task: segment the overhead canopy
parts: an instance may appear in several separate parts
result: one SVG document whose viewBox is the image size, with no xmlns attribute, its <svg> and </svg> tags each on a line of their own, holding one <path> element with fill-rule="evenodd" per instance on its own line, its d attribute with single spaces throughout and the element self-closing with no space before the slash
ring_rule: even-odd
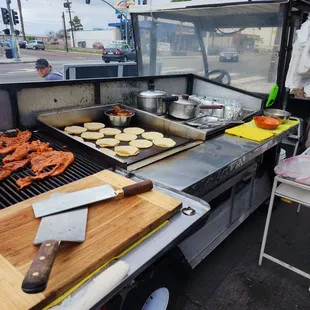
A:
<svg viewBox="0 0 310 310">
<path fill-rule="evenodd" d="M 134 15 L 152 16 L 156 19 L 160 18 L 185 22 L 196 23 L 198 22 L 203 30 L 209 30 L 213 28 L 221 28 L 266 27 L 275 27 L 280 26 L 283 20 L 283 15 L 278 13 L 282 11 L 281 10 L 280 4 L 289 2 L 287 0 L 271 1 L 231 1 L 227 0 L 223 3 L 216 3 L 216 1 L 190 2 L 182 2 L 161 6 L 134 6 L 130 8 L 130 13 Z"/>
</svg>

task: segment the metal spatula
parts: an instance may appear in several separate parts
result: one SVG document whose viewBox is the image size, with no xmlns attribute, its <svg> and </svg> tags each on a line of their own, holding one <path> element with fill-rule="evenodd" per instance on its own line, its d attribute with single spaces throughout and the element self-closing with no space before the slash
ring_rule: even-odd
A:
<svg viewBox="0 0 310 310">
<path fill-rule="evenodd" d="M 122 188 L 121 190 L 116 191 L 109 185 L 104 185 L 87 189 L 69 193 L 63 196 L 54 197 L 53 199 L 43 200 L 32 205 L 34 212 L 36 218 L 65 211 L 86 205 L 111 198 L 119 195 L 123 195 L 127 197 L 143 193 L 152 190 L 153 186 L 152 182 L 149 180 L 141 182 Z"/>
</svg>

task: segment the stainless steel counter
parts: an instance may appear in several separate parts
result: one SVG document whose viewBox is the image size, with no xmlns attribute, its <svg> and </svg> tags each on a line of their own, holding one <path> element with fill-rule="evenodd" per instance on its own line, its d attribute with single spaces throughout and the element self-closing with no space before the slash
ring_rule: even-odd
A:
<svg viewBox="0 0 310 310">
<path fill-rule="evenodd" d="M 294 129 L 292 128 L 277 136 L 263 142 L 259 143 L 225 134 L 212 139 L 196 147 L 177 154 L 155 163 L 137 170 L 133 173 L 146 179 L 147 178 L 175 189 L 193 194 L 197 197 L 201 197 L 201 195 L 207 191 L 209 186 L 213 183 L 227 177 L 236 170 L 274 146 L 280 143 L 282 139 Z"/>
</svg>

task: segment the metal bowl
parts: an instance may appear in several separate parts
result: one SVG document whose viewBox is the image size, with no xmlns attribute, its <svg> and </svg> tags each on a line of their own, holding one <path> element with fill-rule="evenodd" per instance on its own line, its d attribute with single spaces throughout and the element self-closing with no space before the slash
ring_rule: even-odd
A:
<svg viewBox="0 0 310 310">
<path fill-rule="evenodd" d="M 111 125 L 117 127 L 125 127 L 129 126 L 130 122 L 131 122 L 132 118 L 135 114 L 134 112 L 127 110 L 124 111 L 130 112 L 133 114 L 129 116 L 115 116 L 110 114 L 114 112 L 113 110 L 109 110 L 104 112 L 108 117 Z"/>
<path fill-rule="evenodd" d="M 291 115 L 292 114 L 284 110 L 276 109 L 267 109 L 263 111 L 263 114 L 266 116 L 274 118 L 279 120 L 283 123 L 285 123 L 290 117 Z"/>
</svg>

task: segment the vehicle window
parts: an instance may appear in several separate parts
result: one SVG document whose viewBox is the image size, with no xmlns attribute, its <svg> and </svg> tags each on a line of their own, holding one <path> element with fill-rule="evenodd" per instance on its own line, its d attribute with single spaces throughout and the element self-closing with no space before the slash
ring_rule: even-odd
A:
<svg viewBox="0 0 310 310">
<path fill-rule="evenodd" d="M 43 41 L 37 41 L 38 44 L 44 44 Z"/>
<path fill-rule="evenodd" d="M 123 49 L 123 46 L 125 45 L 119 44 L 111 44 L 107 46 L 107 48 L 118 49 Z"/>
<path fill-rule="evenodd" d="M 173 74 L 192 73 L 213 79 L 219 76 L 219 72 L 227 72 L 231 80 L 231 85 L 240 89 L 256 92 L 269 93 L 277 79 L 278 55 L 282 32 L 283 15 L 280 7 L 274 7 L 273 19 L 268 19 L 269 9 L 265 8 L 266 12 L 258 12 L 247 6 L 254 18 L 244 18 L 247 13 L 236 8 L 206 8 L 204 12 L 194 14 L 193 22 L 189 22 L 188 14 L 179 13 L 174 15 L 167 11 L 159 14 L 161 16 L 155 19 L 151 15 L 137 14 L 141 45 L 138 47 L 141 49 L 143 66 L 145 70 L 144 75 L 155 74 L 150 72 L 150 57 L 154 55 L 151 50 L 157 47 L 156 58 L 156 74 L 167 75 Z M 152 41 L 152 29 L 156 29 L 156 40 Z M 225 77 L 222 82 L 228 83 L 229 78 Z M 240 14 L 240 18 L 232 17 Z M 216 72 L 210 75 L 211 70 Z M 230 52 L 225 55 L 225 51 Z M 222 20 L 225 15 L 225 21 Z M 203 54 L 206 56 L 204 60 Z"/>
<path fill-rule="evenodd" d="M 232 52 L 237 52 L 237 49 L 235 48 L 226 48 L 228 49 L 224 49 L 224 52 L 229 52 L 234 53 Z"/>
</svg>

